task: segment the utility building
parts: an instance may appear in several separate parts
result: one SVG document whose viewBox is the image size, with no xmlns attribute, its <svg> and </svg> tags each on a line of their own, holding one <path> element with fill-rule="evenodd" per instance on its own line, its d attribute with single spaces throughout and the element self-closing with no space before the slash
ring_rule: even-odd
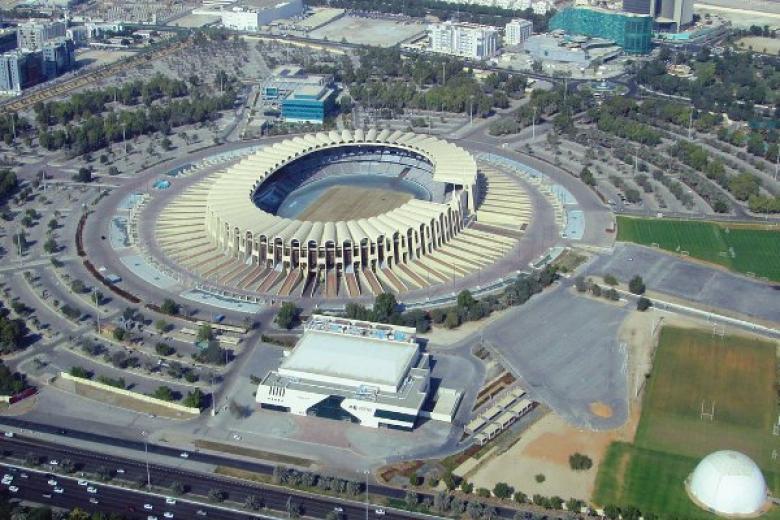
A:
<svg viewBox="0 0 780 520">
<path fill-rule="evenodd" d="M 316 315 L 306 323 L 303 336 L 278 369 L 270 372 L 259 385 L 255 400 L 262 409 L 281 411 L 303 416 L 314 416 L 350 422 L 370 427 L 409 430 L 413 429 L 430 391 L 430 356 L 420 351 L 413 328 L 394 326 Z M 455 410 L 449 409 L 449 419 Z"/>
</svg>

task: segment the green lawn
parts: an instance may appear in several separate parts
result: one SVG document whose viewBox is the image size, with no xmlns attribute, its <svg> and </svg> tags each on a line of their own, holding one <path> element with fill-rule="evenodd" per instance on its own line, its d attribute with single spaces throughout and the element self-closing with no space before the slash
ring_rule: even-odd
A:
<svg viewBox="0 0 780 520">
<path fill-rule="evenodd" d="M 649 219 L 617 216 L 618 240 L 646 245 L 655 245 L 666 250 L 683 254 L 687 253 L 692 257 L 721 265 L 735 271 L 767 278 L 773 281 L 780 281 L 780 230 L 763 226 L 727 223 L 675 220 Z"/>
<path fill-rule="evenodd" d="M 697 507 L 689 498 L 684 487 L 685 480 L 699 463 L 697 458 L 686 457 L 638 447 L 630 444 L 616 442 L 611 444 L 599 470 L 593 502 L 602 505 L 614 504 L 621 506 L 633 505 L 643 512 L 654 512 L 664 518 L 682 518 L 694 520 L 720 518 Z M 764 472 L 769 486 L 776 490 L 780 484 L 780 474 Z M 768 520 L 780 520 L 780 509 L 774 508 L 771 512 L 760 518 Z"/>
<path fill-rule="evenodd" d="M 761 466 L 768 484 L 774 495 L 780 494 L 780 461 L 771 459 L 773 449 L 780 451 L 780 437 L 771 433 L 778 412 L 775 389 L 777 358 L 777 343 L 738 336 L 718 336 L 707 330 L 664 327 L 661 331 L 652 371 L 646 387 L 640 420 L 634 444 L 612 443 L 599 469 L 593 501 L 598 504 L 633 505 L 646 512 L 690 518 L 715 518 L 698 510 L 688 499 L 683 486 L 684 480 L 703 456 L 716 450 L 733 449 L 746 453 Z M 701 419 L 702 400 L 708 413 L 715 402 L 714 420 Z M 768 518 L 780 518 L 780 512 L 775 511 Z"/>
</svg>

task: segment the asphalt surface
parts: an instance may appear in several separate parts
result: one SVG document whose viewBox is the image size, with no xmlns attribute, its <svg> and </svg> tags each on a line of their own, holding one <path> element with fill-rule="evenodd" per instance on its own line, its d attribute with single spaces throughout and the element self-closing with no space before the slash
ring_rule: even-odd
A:
<svg viewBox="0 0 780 520">
<path fill-rule="evenodd" d="M 615 428 L 623 424 L 628 416 L 628 393 L 626 379 L 626 353 L 618 343 L 618 330 L 629 311 L 621 306 L 573 296 L 568 291 L 559 288 L 546 291 L 533 297 L 532 301 L 513 309 L 484 330 L 484 340 L 499 356 L 510 371 L 520 378 L 522 384 L 532 398 L 545 403 L 569 422 L 579 427 L 602 430 Z M 592 415 L 590 405 L 595 402 L 606 403 L 612 410 L 612 416 L 605 418 Z"/>
<path fill-rule="evenodd" d="M 174 481 L 184 485 L 185 496 L 176 498 L 177 504 L 167 504 L 165 500 L 169 495 L 134 489 L 118 489 L 108 484 L 89 481 L 98 491 L 94 494 L 87 493 L 84 486 L 77 485 L 81 473 L 94 473 L 101 467 L 115 471 L 121 468 L 122 474 L 115 474 L 114 481 L 141 482 L 147 478 L 147 465 L 143 462 L 69 447 L 16 435 L 12 438 L 0 437 L 0 451 L 5 459 L 22 459 L 32 455 L 45 461 L 69 459 L 75 465 L 76 475 L 68 476 L 48 470 L 60 467 L 49 465 L 35 470 L 19 469 L 13 483 L 20 488 L 16 495 L 36 502 L 68 507 L 78 506 L 90 510 L 121 512 L 133 518 L 156 516 L 162 520 L 164 511 L 170 511 L 178 518 L 197 518 L 196 510 L 205 510 L 210 518 L 245 518 L 268 517 L 264 514 L 245 513 L 222 510 L 218 507 L 235 507 L 251 495 L 259 499 L 265 508 L 286 513 L 291 506 L 297 507 L 302 515 L 323 519 L 328 513 L 336 511 L 340 519 L 379 518 L 390 520 L 430 518 L 432 516 L 384 507 L 385 515 L 377 514 L 378 506 L 365 503 L 362 493 L 352 499 L 324 496 L 273 486 L 176 468 L 169 468 L 156 463 L 154 455 L 161 451 L 180 453 L 176 450 L 149 445 L 150 461 L 148 472 L 153 488 L 168 488 Z M 406 491 L 369 483 L 368 493 L 402 500 Z M 205 497 L 214 489 L 221 491 L 227 501 L 219 504 L 207 504 Z M 57 486 L 65 491 L 61 494 L 51 493 L 52 499 L 42 496 L 54 487 L 48 484 L 50 477 L 57 481 Z M 518 510 L 501 507 L 496 509 L 499 517 L 512 519 Z M 243 462 L 244 469 L 258 468 L 262 474 L 271 466 Z M 236 466 L 240 461 L 208 455 L 212 459 L 218 459 L 230 466 Z M 204 454 L 190 452 L 189 459 L 202 459 Z M 90 504 L 89 497 L 97 498 L 98 504 Z M 79 432 L 69 431 L 68 436 L 76 436 Z M 152 505 L 152 510 L 143 509 L 145 504 Z M 11 463 L 0 464 L 6 470 Z M 30 478 L 21 478 L 22 471 Z M 418 493 L 421 499 L 429 495 Z"/>
<path fill-rule="evenodd" d="M 780 323 L 780 296 L 779 285 L 766 283 L 688 260 L 651 248 L 630 244 L 618 243 L 611 255 L 601 255 L 587 269 L 585 275 L 600 276 L 611 274 L 625 282 L 639 273 L 650 291 L 657 291 L 715 309 L 722 309 L 755 318 Z"/>
</svg>

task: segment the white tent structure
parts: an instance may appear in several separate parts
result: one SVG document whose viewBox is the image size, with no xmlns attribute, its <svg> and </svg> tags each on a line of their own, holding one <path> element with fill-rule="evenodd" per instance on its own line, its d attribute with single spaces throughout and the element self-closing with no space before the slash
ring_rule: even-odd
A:
<svg viewBox="0 0 780 520">
<path fill-rule="evenodd" d="M 760 469 L 749 457 L 736 451 L 724 450 L 709 454 L 698 464 L 686 483 L 688 493 L 697 505 L 721 515 L 748 516 L 760 513 L 766 505 L 768 499 L 766 483 Z"/>
</svg>

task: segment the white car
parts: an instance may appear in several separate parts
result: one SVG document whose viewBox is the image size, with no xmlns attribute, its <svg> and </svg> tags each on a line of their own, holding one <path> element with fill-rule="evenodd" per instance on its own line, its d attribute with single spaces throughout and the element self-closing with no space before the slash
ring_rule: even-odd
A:
<svg viewBox="0 0 780 520">
<path fill-rule="evenodd" d="M 26 473 L 22 473 L 21 472 L 20 477 L 24 479 L 28 479 L 29 477 L 30 476 Z"/>
<path fill-rule="evenodd" d="M 88 481 L 83 479 L 81 479 L 77 481 L 77 484 L 80 486 L 88 486 Z"/>
<path fill-rule="evenodd" d="M 167 497 L 166 500 L 166 504 L 175 505 L 177 500 L 171 497 Z"/>
<path fill-rule="evenodd" d="M 52 497 L 52 495 L 47 493 L 48 494 L 42 494 L 43 499 L 44 498 L 51 499 Z"/>
<path fill-rule="evenodd" d="M 100 502 L 94 497 L 90 497 L 89 502 L 92 504 L 97 504 Z"/>
<path fill-rule="evenodd" d="M 2 479 L 3 481 L 8 480 L 12 480 L 14 478 L 13 475 L 8 474 L 4 474 L 4 475 Z"/>
<path fill-rule="evenodd" d="M 147 520 L 157 520 L 159 519 L 155 516 L 149 515 L 147 518 Z"/>
<path fill-rule="evenodd" d="M 59 487 L 55 487 L 53 491 L 58 494 L 62 494 L 64 493 L 64 489 Z"/>
<path fill-rule="evenodd" d="M 187 452 L 182 452 L 181 454 L 180 452 L 180 457 L 186 459 L 190 456 L 189 455 Z"/>
<path fill-rule="evenodd" d="M 334 512 L 341 513 L 343 513 L 343 508 L 339 506 L 335 506 L 337 507 L 334 507 Z"/>
<path fill-rule="evenodd" d="M 57 481 L 53 479 L 49 479 L 47 483 L 51 486 L 57 486 Z"/>
<path fill-rule="evenodd" d="M 126 471 L 122 468 L 118 468 L 117 470 L 116 468 L 116 473 L 119 474 L 124 474 L 125 472 Z"/>
<path fill-rule="evenodd" d="M 379 516 L 383 516 L 386 514 L 384 509 L 380 508 L 375 510 L 375 514 Z"/>
<path fill-rule="evenodd" d="M 59 465 L 59 461 L 55 460 L 57 459 L 53 459 L 49 461 L 49 463 L 50 465 L 55 466 Z"/>
<path fill-rule="evenodd" d="M 87 487 L 87 492 L 91 494 L 95 494 L 97 493 L 97 489 L 94 487 L 91 486 Z"/>
<path fill-rule="evenodd" d="M 13 485 L 8 488 L 10 492 L 15 493 L 19 491 L 19 488 L 16 486 L 13 486 Z"/>
<path fill-rule="evenodd" d="M 168 519 L 172 519 L 174 518 L 174 514 L 171 512 L 165 512 L 163 515 L 164 517 Z"/>
<path fill-rule="evenodd" d="M 14 433 L 9 431 L 8 432 L 4 432 L 4 436 L 9 438 L 13 438 L 14 437 Z"/>
<path fill-rule="evenodd" d="M 203 510 L 197 510 L 196 513 L 197 516 L 203 516 L 203 517 L 207 516 L 207 512 Z"/>
<path fill-rule="evenodd" d="M 153 508 L 154 507 L 150 504 L 144 504 L 143 508 L 146 510 L 152 510 Z"/>
</svg>

